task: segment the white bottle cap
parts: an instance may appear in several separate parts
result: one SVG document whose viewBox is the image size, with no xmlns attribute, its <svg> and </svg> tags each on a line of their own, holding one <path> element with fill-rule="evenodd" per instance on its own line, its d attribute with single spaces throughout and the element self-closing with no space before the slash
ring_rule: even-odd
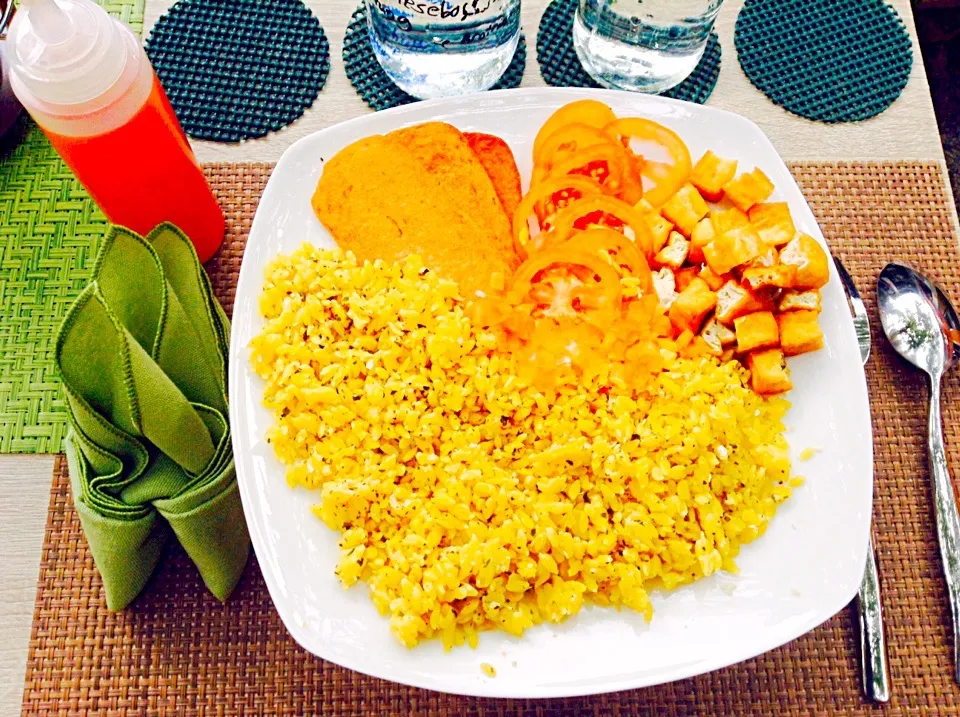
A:
<svg viewBox="0 0 960 717">
<path fill-rule="evenodd" d="M 131 57 L 129 37 L 133 35 L 120 23 L 111 18 L 100 6 L 90 0 L 21 0 L 20 7 L 14 18 L 7 37 L 7 54 L 14 90 L 26 106 L 42 106 L 45 111 L 57 114 L 56 107 L 65 112 L 74 112 L 82 106 L 102 98 L 120 79 Z"/>
</svg>

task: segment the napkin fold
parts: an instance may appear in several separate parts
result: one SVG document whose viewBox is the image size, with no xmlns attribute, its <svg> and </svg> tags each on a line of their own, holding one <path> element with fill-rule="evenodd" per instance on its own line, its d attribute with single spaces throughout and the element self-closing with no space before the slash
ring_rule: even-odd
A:
<svg viewBox="0 0 960 717">
<path fill-rule="evenodd" d="M 162 224 L 144 238 L 122 227 L 112 227 L 98 255 L 92 280 L 70 309 L 58 333 L 55 356 L 69 406 L 70 424 L 66 445 L 74 501 L 111 609 L 122 610 L 141 592 L 160 560 L 171 534 L 182 544 L 211 593 L 224 601 L 236 586 L 247 560 L 250 544 L 239 495 L 232 452 L 226 392 L 229 321 L 214 296 L 208 278 L 189 239 L 175 225 Z"/>
</svg>

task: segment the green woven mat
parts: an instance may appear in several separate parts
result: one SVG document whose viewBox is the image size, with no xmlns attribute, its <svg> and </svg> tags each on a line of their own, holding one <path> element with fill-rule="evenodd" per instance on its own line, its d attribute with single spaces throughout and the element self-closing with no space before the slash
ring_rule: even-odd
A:
<svg viewBox="0 0 960 717">
<path fill-rule="evenodd" d="M 544 81 L 551 86 L 564 87 L 597 88 L 601 87 L 583 68 L 573 44 L 572 33 L 577 0 L 555 0 L 549 4 L 541 17 L 537 39 L 537 58 Z M 666 97 L 703 104 L 710 97 L 718 80 L 721 61 L 721 48 L 716 32 L 711 32 L 702 58 L 690 76 L 680 84 L 661 94 Z"/>
<path fill-rule="evenodd" d="M 88 280 L 99 243 L 108 224 L 72 174 L 36 127 L 29 125 L 24 141 L 0 162 L 0 453 L 60 453 L 66 426 L 65 409 L 52 359 L 53 336 L 69 305 Z M 142 30 L 145 0 L 97 0 L 139 34 Z"/>
</svg>

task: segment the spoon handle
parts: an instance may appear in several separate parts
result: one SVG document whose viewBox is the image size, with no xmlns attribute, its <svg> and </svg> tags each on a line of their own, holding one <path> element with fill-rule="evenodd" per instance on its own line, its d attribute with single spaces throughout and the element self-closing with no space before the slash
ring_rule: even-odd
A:
<svg viewBox="0 0 960 717">
<path fill-rule="evenodd" d="M 929 449 L 931 474 L 933 479 L 936 522 L 939 545 L 948 590 L 953 626 L 954 666 L 954 677 L 960 684 L 960 522 L 953 484 L 949 474 L 943 437 L 940 404 L 940 375 L 931 379 L 931 401 L 929 419 Z"/>
</svg>

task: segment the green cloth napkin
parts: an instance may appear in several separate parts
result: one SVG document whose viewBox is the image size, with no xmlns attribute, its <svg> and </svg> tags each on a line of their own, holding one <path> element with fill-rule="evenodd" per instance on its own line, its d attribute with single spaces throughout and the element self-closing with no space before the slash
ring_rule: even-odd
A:
<svg viewBox="0 0 960 717">
<path fill-rule="evenodd" d="M 232 452 L 226 392 L 229 321 L 213 295 L 210 283 L 189 239 L 175 226 L 163 223 L 144 238 L 122 227 L 113 227 L 99 252 L 92 280 L 71 307 L 58 333 L 55 356 L 70 410 L 70 427 L 66 444 L 74 501 L 97 567 L 102 576 L 108 608 L 122 610 L 141 592 L 163 555 L 163 548 L 172 533 L 184 547 L 211 593 L 224 601 L 235 587 L 246 563 L 250 544 L 239 495 Z"/>
</svg>

